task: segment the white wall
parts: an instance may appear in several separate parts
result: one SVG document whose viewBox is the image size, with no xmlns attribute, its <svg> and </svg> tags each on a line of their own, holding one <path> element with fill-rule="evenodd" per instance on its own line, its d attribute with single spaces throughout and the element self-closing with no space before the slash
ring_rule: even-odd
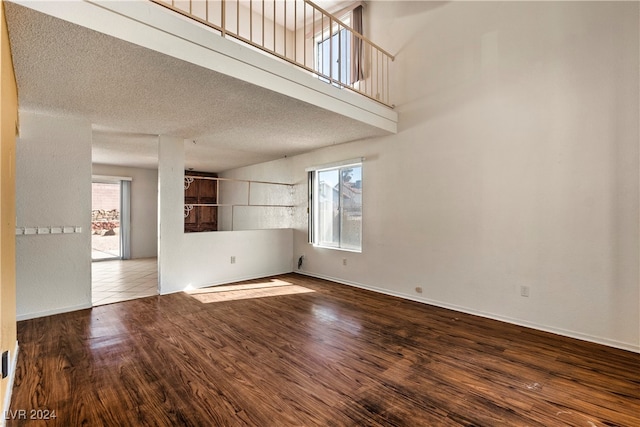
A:
<svg viewBox="0 0 640 427">
<path fill-rule="evenodd" d="M 91 307 L 91 248 L 90 244 L 91 178 L 91 124 L 84 120 L 50 116 L 20 111 L 20 135 L 17 141 L 16 176 L 17 227 L 54 226 L 82 226 L 82 232 L 74 234 L 22 235 L 16 236 L 17 310 L 17 320 Z"/>
<path fill-rule="evenodd" d="M 158 212 L 157 208 L 158 196 L 158 175 L 157 170 L 125 167 L 99 164 L 93 164 L 92 171 L 93 175 L 128 177 L 132 178 L 131 191 L 131 259 L 157 257 L 157 222 Z"/>
<path fill-rule="evenodd" d="M 181 291 L 187 286 L 197 288 L 208 285 L 222 284 L 237 281 L 264 277 L 291 272 L 293 259 L 293 229 L 273 229 L 269 230 L 227 231 L 196 233 L 185 233 L 184 238 L 183 255 L 181 259 L 181 283 L 171 291 Z M 231 263 L 231 256 L 235 257 L 235 263 Z"/>
<path fill-rule="evenodd" d="M 366 25 L 376 42 L 398 54 L 394 67 L 400 126 L 398 135 L 341 145 L 239 171 L 235 177 L 273 179 L 286 170 L 292 171 L 291 182 L 297 182 L 294 246 L 294 258 L 305 254 L 304 272 L 421 301 L 632 350 L 640 351 L 639 233 L 638 14 L 638 3 L 576 2 L 368 2 Z M 315 248 L 306 243 L 306 167 L 363 156 L 364 212 L 363 250 L 362 254 Z M 529 286 L 530 297 L 521 297 L 520 286 Z M 423 294 L 415 293 L 415 286 L 423 287 Z"/>
<path fill-rule="evenodd" d="M 182 139 L 161 135 L 159 139 L 158 190 L 158 239 L 159 293 L 164 294 L 183 290 L 185 286 L 181 276 L 184 242 L 184 180 L 184 145 Z"/>
<path fill-rule="evenodd" d="M 184 145 L 181 139 L 160 135 L 159 146 L 159 249 L 160 293 L 165 294 L 182 291 L 188 288 L 195 288 L 291 272 L 293 257 L 293 233 L 292 229 L 188 233 L 184 233 L 184 219 L 183 215 L 184 197 L 183 181 L 184 173 Z M 235 257 L 235 263 L 231 263 L 231 256 Z"/>
<path fill-rule="evenodd" d="M 233 170 L 221 173 L 220 177 L 233 179 L 259 181 L 250 183 L 240 181 L 220 181 L 219 203 L 244 205 L 248 203 L 255 206 L 248 206 L 220 207 L 218 212 L 219 218 L 219 231 L 292 228 L 296 211 L 293 209 L 280 206 L 289 206 L 294 204 L 296 187 L 268 184 L 262 182 L 286 184 L 292 184 L 292 169 L 280 167 L 280 162 L 269 162 L 258 165 Z M 277 207 L 272 205 L 281 205 Z"/>
</svg>

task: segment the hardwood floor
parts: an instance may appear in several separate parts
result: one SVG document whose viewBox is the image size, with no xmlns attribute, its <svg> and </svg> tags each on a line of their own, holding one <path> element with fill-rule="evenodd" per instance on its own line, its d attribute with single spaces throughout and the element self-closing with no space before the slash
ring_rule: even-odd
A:
<svg viewBox="0 0 640 427">
<path fill-rule="evenodd" d="M 248 285 L 161 296 L 156 296 L 17 323 L 20 351 L 10 413 L 6 414 L 7 425 L 88 426 L 453 426 L 640 426 L 640 355 L 306 277 L 293 274 L 275 277 L 273 287 L 264 285 L 273 279 L 244 282 Z M 48 421 L 19 420 L 20 410 L 29 418 L 54 410 L 56 418 Z"/>
</svg>

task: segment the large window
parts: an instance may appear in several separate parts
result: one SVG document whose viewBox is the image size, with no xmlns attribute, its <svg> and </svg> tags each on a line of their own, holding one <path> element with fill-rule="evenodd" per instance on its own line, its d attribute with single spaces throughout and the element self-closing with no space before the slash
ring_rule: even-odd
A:
<svg viewBox="0 0 640 427">
<path fill-rule="evenodd" d="M 310 242 L 317 246 L 356 251 L 362 251 L 362 163 L 350 163 L 345 165 L 314 169 L 309 171 L 310 208 L 309 223 L 309 232 Z"/>
<path fill-rule="evenodd" d="M 330 77 L 343 85 L 349 85 L 352 83 L 351 78 L 351 41 L 352 37 L 351 32 L 345 29 L 341 29 L 330 37 L 325 38 L 317 43 L 317 69 L 322 75 Z"/>
</svg>

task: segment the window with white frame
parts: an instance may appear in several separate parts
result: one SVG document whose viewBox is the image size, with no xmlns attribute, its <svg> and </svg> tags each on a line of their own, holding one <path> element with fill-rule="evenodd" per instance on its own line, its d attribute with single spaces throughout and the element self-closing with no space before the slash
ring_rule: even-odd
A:
<svg viewBox="0 0 640 427">
<path fill-rule="evenodd" d="M 351 41 L 353 37 L 348 29 L 342 28 L 326 38 L 322 38 L 317 41 L 317 63 L 316 68 L 321 76 L 327 76 L 343 85 L 351 85 L 352 81 L 351 76 Z"/>
<path fill-rule="evenodd" d="M 362 195 L 363 185 L 361 160 L 342 163 L 344 164 L 308 169 L 310 210 L 309 217 L 309 241 L 317 246 L 361 252 L 362 248 Z"/>
<path fill-rule="evenodd" d="M 339 17 L 339 22 L 335 20 L 327 26 L 324 17 L 320 21 L 321 29 L 314 36 L 315 69 L 320 79 L 338 86 L 353 86 L 364 78 L 363 59 L 363 39 L 358 35 L 363 33 L 363 16 L 362 5 L 357 5 L 347 13 Z"/>
</svg>

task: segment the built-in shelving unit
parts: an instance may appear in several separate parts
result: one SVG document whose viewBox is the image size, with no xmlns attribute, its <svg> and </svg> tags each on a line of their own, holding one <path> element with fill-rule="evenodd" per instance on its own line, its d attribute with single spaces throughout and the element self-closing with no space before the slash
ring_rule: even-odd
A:
<svg viewBox="0 0 640 427">
<path fill-rule="evenodd" d="M 187 224 L 199 223 L 198 218 L 193 215 L 209 218 L 216 216 L 216 226 L 218 215 L 217 209 L 221 207 L 231 208 L 231 227 L 233 231 L 233 220 L 236 208 L 245 207 L 289 209 L 293 210 L 294 206 L 290 202 L 294 189 L 294 184 L 265 181 L 222 178 L 210 174 L 189 172 L 184 176 L 185 200 L 184 210 L 185 222 L 185 232 L 194 231 L 217 231 L 218 229 L 194 229 L 207 227 L 191 226 L 191 230 L 187 231 Z M 256 198 L 256 186 L 262 187 L 260 193 L 264 193 L 265 187 L 274 186 L 283 187 L 287 189 L 288 200 L 281 202 L 256 202 L 252 200 L 252 194 Z M 233 186 L 240 186 L 240 188 L 230 188 L 227 192 L 222 187 L 226 185 Z M 203 209 L 212 210 L 207 214 L 203 214 Z M 232 202 L 220 202 L 220 200 L 228 200 Z M 241 194 L 246 191 L 246 198 Z"/>
</svg>

